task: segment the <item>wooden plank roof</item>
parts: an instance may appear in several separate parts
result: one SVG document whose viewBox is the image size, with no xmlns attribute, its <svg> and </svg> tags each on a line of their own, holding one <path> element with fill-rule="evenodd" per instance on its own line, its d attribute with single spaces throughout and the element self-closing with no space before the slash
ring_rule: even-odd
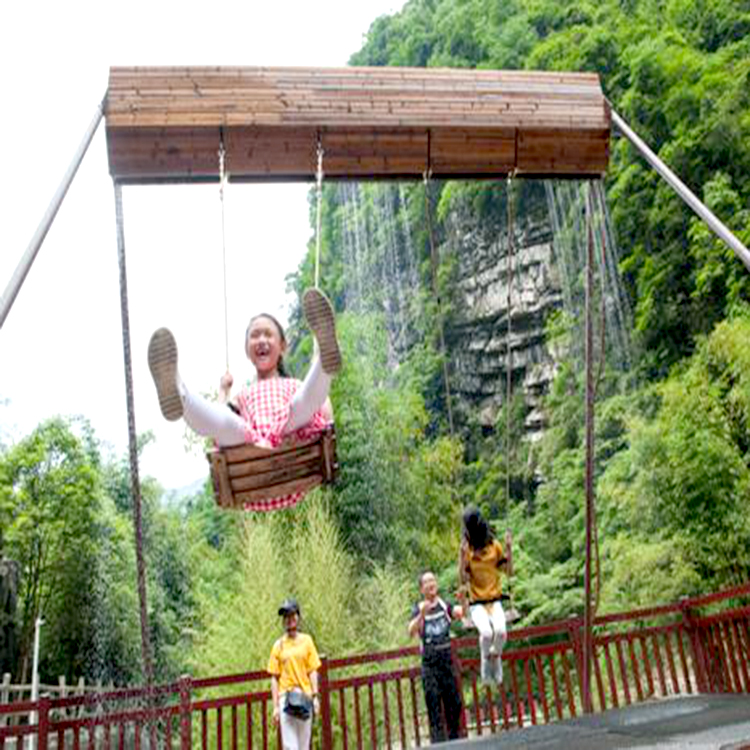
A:
<svg viewBox="0 0 750 750">
<path fill-rule="evenodd" d="M 590 176 L 603 174 L 608 162 L 610 122 L 609 109 L 596 74 L 547 72 L 406 68 L 111 67 L 105 113 L 110 173 L 122 183 L 177 182 L 218 179 L 218 147 L 222 137 L 231 180 L 307 180 L 316 176 L 318 138 L 323 145 L 325 178 L 420 178 L 428 168 L 435 177 L 489 177 L 515 173 L 538 176 Z"/>
</svg>

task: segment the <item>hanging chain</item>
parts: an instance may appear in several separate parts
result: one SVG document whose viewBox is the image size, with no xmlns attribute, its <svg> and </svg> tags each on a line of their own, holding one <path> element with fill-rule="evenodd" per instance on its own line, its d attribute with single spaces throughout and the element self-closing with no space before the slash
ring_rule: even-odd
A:
<svg viewBox="0 0 750 750">
<path fill-rule="evenodd" d="M 322 217 L 322 198 L 323 172 L 323 161 L 324 151 L 322 145 L 322 139 L 319 134 L 317 145 L 316 200 L 316 245 L 314 275 L 314 287 L 319 289 L 320 277 L 321 231 Z"/>
<path fill-rule="evenodd" d="M 220 188 L 219 193 L 221 208 L 222 261 L 223 275 L 224 326 L 225 340 L 225 355 L 226 371 L 229 372 L 229 345 L 228 322 L 227 268 L 226 249 L 225 216 L 224 188 L 226 180 L 226 153 L 223 135 L 223 129 L 220 129 L 220 142 L 218 154 L 219 165 Z"/>
</svg>

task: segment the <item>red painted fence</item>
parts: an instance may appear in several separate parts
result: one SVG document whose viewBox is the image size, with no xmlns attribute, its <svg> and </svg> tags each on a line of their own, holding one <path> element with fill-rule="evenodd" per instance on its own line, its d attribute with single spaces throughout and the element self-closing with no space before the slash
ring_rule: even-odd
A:
<svg viewBox="0 0 750 750">
<path fill-rule="evenodd" d="M 202 679 L 187 678 L 149 690 L 137 688 L 84 696 L 19 702 L 0 706 L 0 750 L 20 750 L 25 738 L 36 743 L 37 750 L 124 750 L 156 747 L 231 750 L 280 747 L 278 733 L 271 723 L 272 708 L 268 677 L 264 671 Z M 601 711 L 651 699 L 691 693 L 750 692 L 750 583 L 721 593 L 688 599 L 672 605 L 598 617 L 595 622 L 595 658 L 592 669 L 593 710 Z M 512 631 L 503 657 L 505 681 L 502 691 L 479 684 L 476 638 L 464 638 L 453 642 L 464 699 L 463 728 L 470 737 L 569 718 L 581 714 L 582 618 Z M 321 714 L 316 725 L 315 746 L 323 748 L 402 748 L 430 744 L 417 647 L 335 659 L 325 657 L 321 674 Z"/>
</svg>

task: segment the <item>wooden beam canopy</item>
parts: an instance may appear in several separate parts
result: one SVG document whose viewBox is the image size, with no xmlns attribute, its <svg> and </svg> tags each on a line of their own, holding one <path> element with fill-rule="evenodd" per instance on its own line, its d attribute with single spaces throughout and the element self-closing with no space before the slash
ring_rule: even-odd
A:
<svg viewBox="0 0 750 750">
<path fill-rule="evenodd" d="M 110 174 L 122 183 L 185 182 L 218 179 L 218 147 L 223 137 L 227 170 L 232 180 L 314 180 L 319 138 L 323 146 L 325 179 L 419 178 L 428 170 L 436 177 L 494 177 L 514 172 L 531 176 L 599 176 L 607 169 L 611 115 L 596 74 L 578 73 L 402 68 L 111 67 L 106 108 L 106 124 Z"/>
</svg>

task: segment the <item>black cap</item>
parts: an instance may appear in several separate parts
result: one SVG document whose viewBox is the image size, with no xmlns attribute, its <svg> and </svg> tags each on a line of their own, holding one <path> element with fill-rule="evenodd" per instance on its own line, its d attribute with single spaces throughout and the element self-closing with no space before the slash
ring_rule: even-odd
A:
<svg viewBox="0 0 750 750">
<path fill-rule="evenodd" d="M 300 614 L 300 609 L 296 599 L 290 598 L 285 600 L 279 608 L 278 613 L 279 616 L 285 616 L 289 615 L 293 613 Z"/>
</svg>

